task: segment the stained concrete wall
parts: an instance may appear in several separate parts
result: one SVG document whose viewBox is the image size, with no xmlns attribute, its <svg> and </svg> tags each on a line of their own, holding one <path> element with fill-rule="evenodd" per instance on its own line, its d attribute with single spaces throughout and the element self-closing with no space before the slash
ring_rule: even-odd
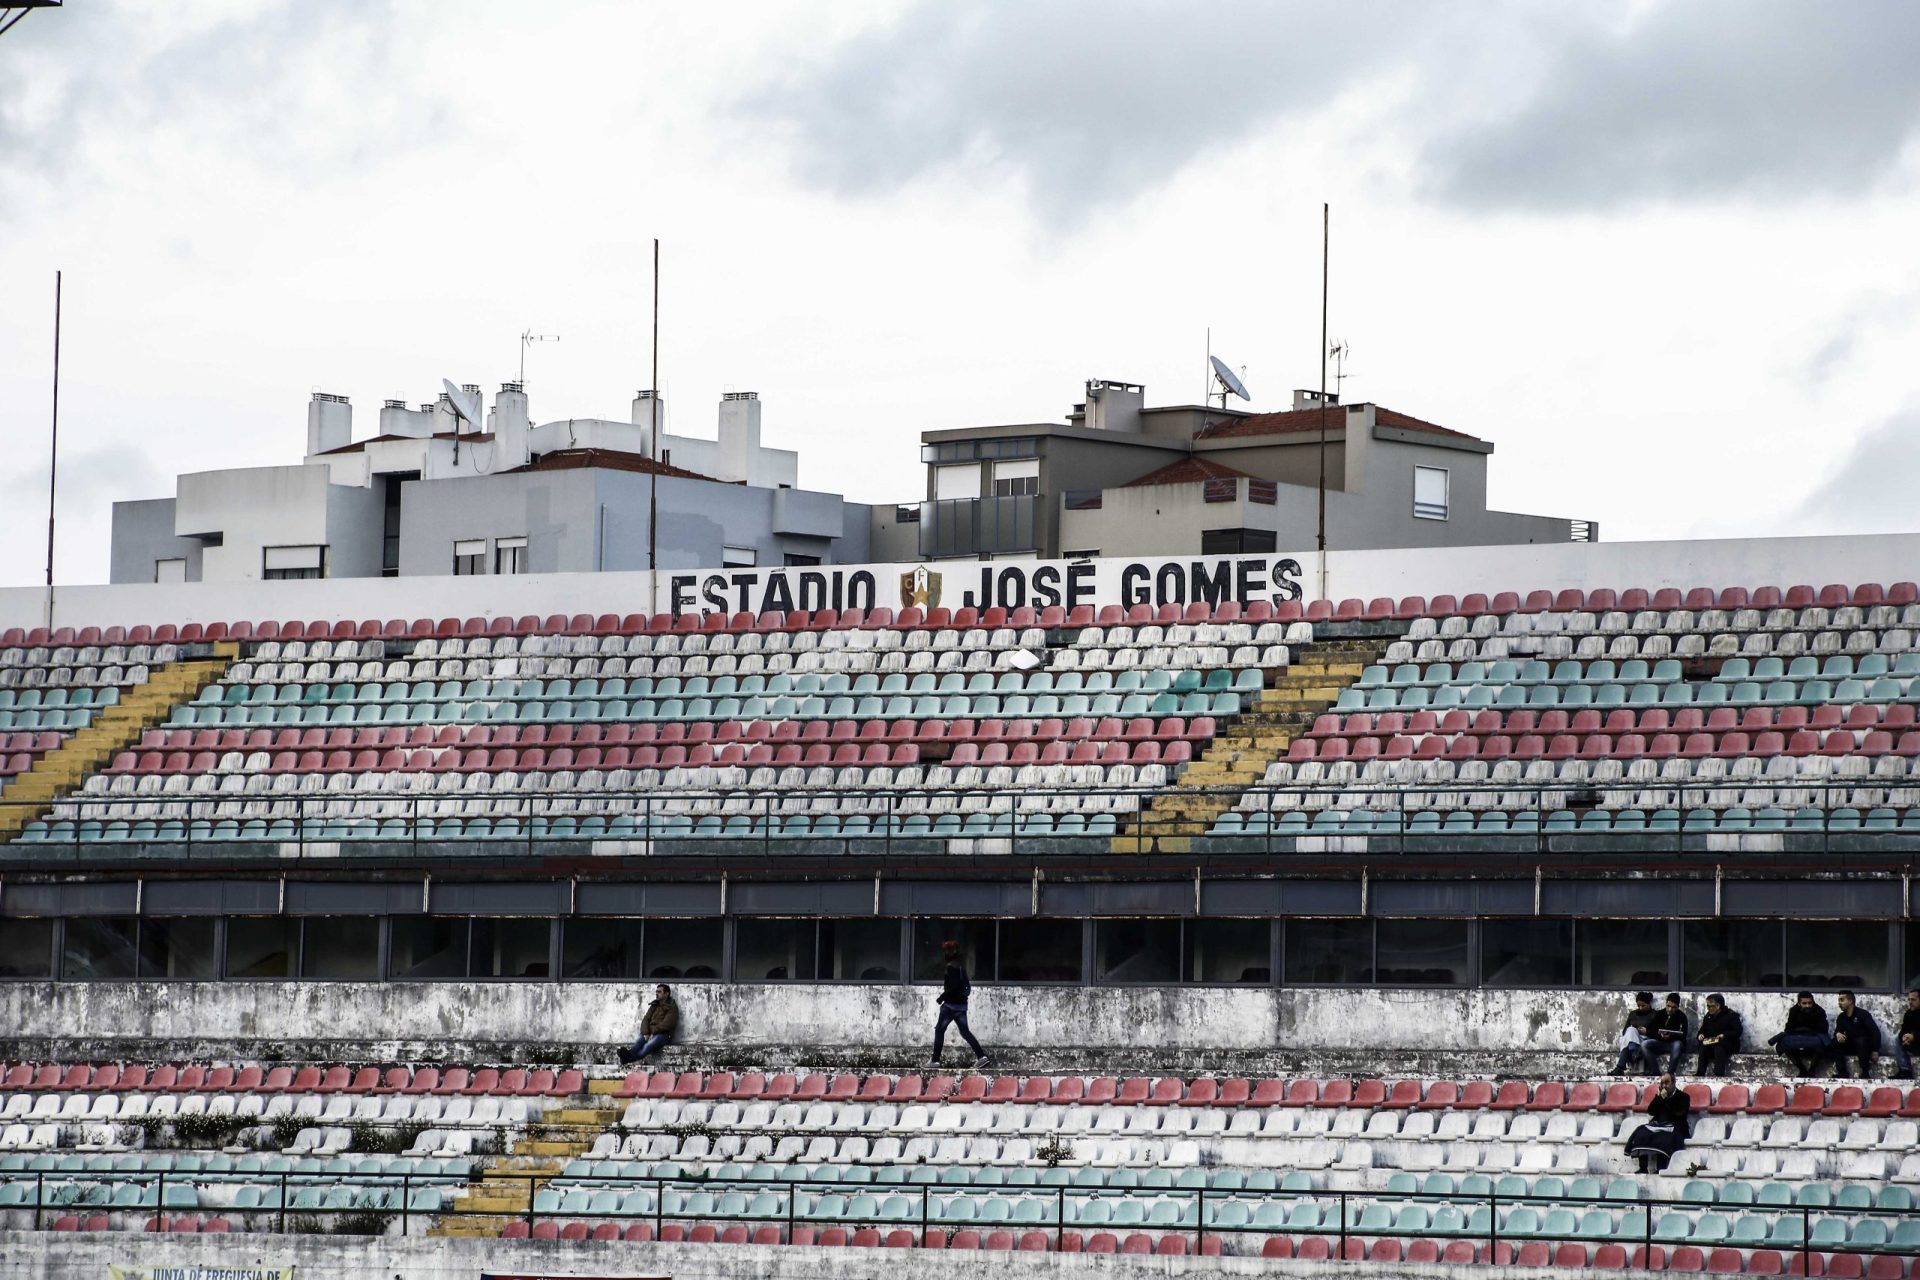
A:
<svg viewBox="0 0 1920 1280">
<path fill-rule="evenodd" d="M 0 1280 L 103 1280 L 110 1265 L 158 1267 L 294 1266 L 295 1280 L 474 1280 L 481 1272 L 519 1275 L 669 1277 L 679 1280 L 863 1280 L 883 1270 L 893 1280 L 944 1280 L 979 1276 L 1381 1276 L 1380 1264 L 1267 1260 L 1259 1257 L 1182 1257 L 907 1250 L 874 1253 L 864 1250 L 774 1246 L 512 1241 L 459 1238 L 349 1238 L 278 1236 L 204 1236 L 100 1235 L 0 1232 Z M 1483 1267 L 1395 1264 L 1390 1274 L 1405 1280 L 1465 1280 L 1485 1274 Z M 1545 1268 L 1529 1272 L 1543 1280 L 1579 1280 L 1585 1270 Z"/>
<path fill-rule="evenodd" d="M 1608 1054 L 1630 1002 L 1624 993 L 1553 990 L 1276 989 L 1035 987 L 977 987 L 971 1026 L 990 1047 L 1113 1052 L 1137 1045 L 1241 1053 L 1379 1051 L 1484 1055 L 1491 1071 L 1502 1054 Z M 631 1039 L 652 989 L 651 983 L 350 983 L 346 982 L 84 983 L 0 983 L 0 1027 L 21 1041 L 322 1042 L 417 1045 L 450 1042 L 613 1044 Z M 894 1051 L 925 1045 L 932 1019 L 933 987 L 845 984 L 686 984 L 678 985 L 683 1046 L 731 1050 L 813 1047 Z M 1747 1025 L 1749 1051 L 1782 1026 L 1789 1000 L 1785 995 L 1730 994 Z M 1896 998 L 1863 997 L 1885 1033 L 1899 1024 Z M 1686 1001 L 1697 1026 L 1701 996 Z M 1829 993 L 1820 994 L 1831 1016 L 1837 1006 Z"/>
</svg>

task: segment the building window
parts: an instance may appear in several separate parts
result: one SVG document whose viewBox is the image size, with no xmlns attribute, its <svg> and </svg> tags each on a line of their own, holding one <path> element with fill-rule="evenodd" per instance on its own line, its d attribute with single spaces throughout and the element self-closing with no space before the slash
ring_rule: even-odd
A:
<svg viewBox="0 0 1920 1280">
<path fill-rule="evenodd" d="M 182 558 L 167 558 L 155 560 L 154 583 L 178 583 L 186 581 L 186 560 Z"/>
<path fill-rule="evenodd" d="M 225 976 L 230 979 L 291 979 L 298 975 L 299 920 L 283 917 L 236 917 L 228 920 L 225 954 Z"/>
<path fill-rule="evenodd" d="M 1039 493 L 1039 463 L 1037 458 L 1010 461 L 1001 461 L 994 463 L 994 496 L 1026 496 Z"/>
<path fill-rule="evenodd" d="M 1573 926 L 1570 920 L 1534 919 L 1489 919 L 1480 925 L 1481 982 L 1488 987 L 1565 987 L 1573 984 Z"/>
<path fill-rule="evenodd" d="M 53 957 L 54 921 L 50 919 L 9 919 L 0 919 L 0 979 L 43 979 L 53 977 Z"/>
<path fill-rule="evenodd" d="M 302 922 L 301 975 L 309 979 L 360 980 L 378 978 L 378 965 L 380 922 L 376 917 L 310 917 Z"/>
<path fill-rule="evenodd" d="M 495 544 L 494 573 L 499 574 L 518 574 L 527 572 L 527 539 L 523 537 L 498 538 Z"/>
<path fill-rule="evenodd" d="M 453 546 L 453 573 L 457 576 L 476 576 L 485 574 L 486 543 L 484 539 L 456 541 Z"/>
<path fill-rule="evenodd" d="M 784 555 L 783 562 L 786 567 L 801 567 L 814 566 L 821 563 L 821 558 L 816 555 L 811 555 L 789 552 Z"/>
<path fill-rule="evenodd" d="M 1223 529 L 1202 531 L 1201 553 L 1205 555 L 1226 555 L 1252 553 L 1270 553 L 1276 550 L 1276 535 L 1274 531 L 1255 529 Z"/>
<path fill-rule="evenodd" d="M 1449 471 L 1443 468 L 1416 466 L 1414 472 L 1413 514 L 1416 518 L 1446 521 L 1449 517 Z"/>
<path fill-rule="evenodd" d="M 263 578 L 267 580 L 290 580 L 319 579 L 325 576 L 325 546 L 280 546 L 263 548 Z"/>
<path fill-rule="evenodd" d="M 935 500 L 978 499 L 981 495 L 981 467 L 975 463 L 937 467 L 935 471 Z"/>
<path fill-rule="evenodd" d="M 644 935 L 645 967 L 648 979 L 669 980 L 710 981 L 721 979 L 725 946 L 724 923 L 721 919 L 655 919 L 646 921 Z"/>
<path fill-rule="evenodd" d="M 757 566 L 757 550 L 751 547 L 723 546 L 722 555 L 722 566 L 729 568 L 743 568 Z"/>
</svg>

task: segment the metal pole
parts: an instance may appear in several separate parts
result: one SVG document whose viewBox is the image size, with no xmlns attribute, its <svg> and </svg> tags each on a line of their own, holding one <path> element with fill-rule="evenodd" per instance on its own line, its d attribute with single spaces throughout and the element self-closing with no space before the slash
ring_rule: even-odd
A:
<svg viewBox="0 0 1920 1280">
<path fill-rule="evenodd" d="M 1330 262 L 1330 205 L 1323 202 L 1322 322 L 1320 341 L 1319 424 L 1317 506 L 1317 548 L 1319 556 L 1319 595 L 1323 598 L 1327 595 L 1326 476 L 1326 451 L 1328 420 L 1327 383 L 1329 266 Z"/>
<path fill-rule="evenodd" d="M 657 485 L 659 456 L 659 421 L 658 406 L 660 394 L 658 368 L 659 270 L 660 257 L 658 237 L 653 239 L 652 349 L 650 405 L 650 457 L 655 465 L 649 472 L 648 562 L 650 576 L 649 589 L 655 588 L 652 576 L 657 570 Z M 650 598 L 649 611 L 655 606 Z"/>
<path fill-rule="evenodd" d="M 51 633 L 54 619 L 54 563 L 56 516 L 59 383 L 63 282 L 63 273 L 57 269 L 56 276 L 52 386 L 52 406 L 50 436 L 47 542 L 45 577 L 45 625 Z"/>
<path fill-rule="evenodd" d="M 1055 1252 L 1063 1250 L 1064 1224 L 1064 1201 L 1065 1185 L 1057 1187 Z"/>
</svg>

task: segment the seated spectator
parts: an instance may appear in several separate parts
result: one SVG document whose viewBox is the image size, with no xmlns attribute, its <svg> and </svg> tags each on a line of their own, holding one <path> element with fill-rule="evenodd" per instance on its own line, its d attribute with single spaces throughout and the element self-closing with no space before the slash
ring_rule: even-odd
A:
<svg viewBox="0 0 1920 1280">
<path fill-rule="evenodd" d="M 618 1050 L 618 1059 L 623 1064 L 635 1063 L 664 1048 L 672 1041 L 678 1026 L 678 1008 L 667 984 L 661 984 L 656 987 L 655 998 L 644 1013 L 640 1032 L 632 1046 Z"/>
<path fill-rule="evenodd" d="M 1831 1053 L 1839 1078 L 1850 1078 L 1849 1060 L 1858 1059 L 1861 1077 L 1871 1077 L 1880 1046 L 1880 1031 L 1869 1010 L 1859 1007 L 1851 989 L 1838 993 L 1839 1012 L 1834 1020 Z"/>
<path fill-rule="evenodd" d="M 1655 1013 L 1650 992 L 1640 991 L 1634 995 L 1635 1005 L 1626 1018 L 1617 1044 L 1619 1053 L 1611 1074 L 1626 1075 L 1629 1064 L 1652 1070 L 1645 1056 L 1643 1045 L 1650 1036 Z"/>
<path fill-rule="evenodd" d="M 1633 1131 L 1626 1142 L 1626 1153 L 1639 1160 L 1639 1171 L 1644 1174 L 1662 1172 L 1673 1155 L 1683 1147 L 1690 1136 L 1690 1100 L 1687 1094 L 1677 1089 L 1673 1075 L 1665 1073 L 1647 1107 L 1648 1120 Z"/>
<path fill-rule="evenodd" d="M 1707 998 L 1705 1014 L 1700 1022 L 1698 1039 L 1702 1073 L 1712 1078 L 1728 1074 L 1733 1056 L 1741 1051 L 1744 1029 L 1740 1015 L 1726 1007 L 1723 995 L 1713 994 Z"/>
<path fill-rule="evenodd" d="M 1681 1073 L 1688 1054 L 1691 1026 L 1689 1017 L 1681 1007 L 1681 997 L 1676 993 L 1669 993 L 1665 998 L 1662 1009 L 1655 1014 L 1641 1050 L 1650 1075 L 1659 1069 L 1662 1057 L 1667 1058 L 1666 1069 L 1669 1074 Z"/>
<path fill-rule="evenodd" d="M 1827 1055 L 1831 1044 L 1826 1011 L 1816 1003 L 1811 993 L 1805 991 L 1798 993 L 1794 1005 L 1789 1008 L 1785 1028 L 1768 1041 L 1793 1065 L 1799 1076 L 1812 1076 L 1817 1064 Z"/>
<path fill-rule="evenodd" d="M 1906 1005 L 1900 1025 L 1894 1037 L 1893 1050 L 1896 1067 L 1895 1078 L 1913 1080 L 1913 1055 L 1920 1046 L 1920 987 L 1907 991 Z"/>
</svg>

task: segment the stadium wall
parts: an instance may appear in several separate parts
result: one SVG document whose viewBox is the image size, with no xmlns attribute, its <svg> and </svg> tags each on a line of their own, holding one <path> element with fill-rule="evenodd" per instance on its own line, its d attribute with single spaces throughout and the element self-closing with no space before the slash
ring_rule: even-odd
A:
<svg viewBox="0 0 1920 1280">
<path fill-rule="evenodd" d="M 1373 1273 L 1363 1264 L 1252 1257 L 1147 1256 L 988 1252 L 904 1249 L 877 1255 L 869 1250 L 741 1245 L 586 1243 L 436 1237 L 182 1236 L 83 1235 L 45 1232 L 0 1232 L 0 1280 L 105 1280 L 111 1263 L 144 1280 L 158 1268 L 182 1268 L 180 1280 L 197 1280 L 201 1266 L 237 1280 L 251 1268 L 293 1268 L 293 1280 L 361 1280 L 392 1275 L 410 1280 L 473 1280 L 482 1274 L 518 1277 L 575 1275 L 673 1277 L 677 1280 L 863 1280 L 882 1268 L 890 1280 L 951 1280 L 955 1276 L 1056 1275 L 1147 1276 L 1348 1276 Z M 1460 1280 L 1485 1274 L 1485 1267 L 1395 1264 L 1390 1274 L 1410 1280 Z M 1584 1269 L 1541 1268 L 1529 1272 L 1542 1280 L 1572 1280 L 1588 1274 Z"/>
<path fill-rule="evenodd" d="M 994 986 L 977 988 L 971 1025 L 988 1048 L 1112 1051 L 1122 1046 L 1215 1050 L 1231 1054 L 1383 1052 L 1451 1054 L 1609 1054 L 1629 1004 L 1625 992 L 1549 990 L 1095 988 Z M 132 1040 L 184 1046 L 306 1045 L 321 1053 L 329 1041 L 402 1053 L 527 1042 L 616 1045 L 632 1040 L 654 984 L 582 982 L 274 982 L 0 983 L 0 1028 L 23 1045 Z M 686 983 L 675 986 L 681 1010 L 681 1045 L 699 1050 L 792 1052 L 797 1048 L 850 1052 L 921 1049 L 930 1036 L 936 990 L 930 986 Z M 1783 1024 L 1790 995 L 1738 993 L 1728 1001 L 1745 1019 L 1750 1053 Z M 1900 1002 L 1893 996 L 1862 996 L 1884 1031 L 1898 1025 Z M 1686 1004 L 1697 1025 L 1705 992 L 1691 992 Z"/>
<path fill-rule="evenodd" d="M 1323 591 L 1317 559 L 1310 551 L 1258 557 L 1192 557 L 1139 560 L 1152 580 L 1162 565 L 1215 565 L 1222 560 L 1259 562 L 1254 580 L 1264 582 L 1288 560 L 1302 598 L 1393 597 L 1593 586 L 1663 588 L 1890 582 L 1913 578 L 1920 563 L 1920 533 L 1802 538 L 1606 543 L 1569 543 L 1330 552 Z M 664 569 L 656 576 L 643 571 L 510 576 L 373 578 L 229 583 L 92 585 L 56 588 L 55 625 L 74 627 L 277 619 L 323 620 L 673 612 L 674 576 Z M 811 570 L 743 570 L 740 582 L 815 572 L 846 578 L 864 571 L 877 583 L 874 604 L 898 608 L 901 565 L 840 565 Z M 0 589 L 0 628 L 42 626 L 47 604 L 43 587 Z M 943 605 L 959 606 L 961 592 L 979 583 L 981 561 L 935 563 L 947 585 Z M 1103 587 L 1091 604 L 1126 604 L 1114 587 L 1126 562 L 1108 557 L 1087 569 Z M 1032 580 L 1043 561 L 992 561 L 993 572 L 1023 584 Z M 688 612 L 714 611 L 697 584 L 679 589 Z M 1045 566 L 1064 578 L 1073 568 L 1065 561 Z M 1256 598 L 1272 598 L 1271 585 Z"/>
</svg>

